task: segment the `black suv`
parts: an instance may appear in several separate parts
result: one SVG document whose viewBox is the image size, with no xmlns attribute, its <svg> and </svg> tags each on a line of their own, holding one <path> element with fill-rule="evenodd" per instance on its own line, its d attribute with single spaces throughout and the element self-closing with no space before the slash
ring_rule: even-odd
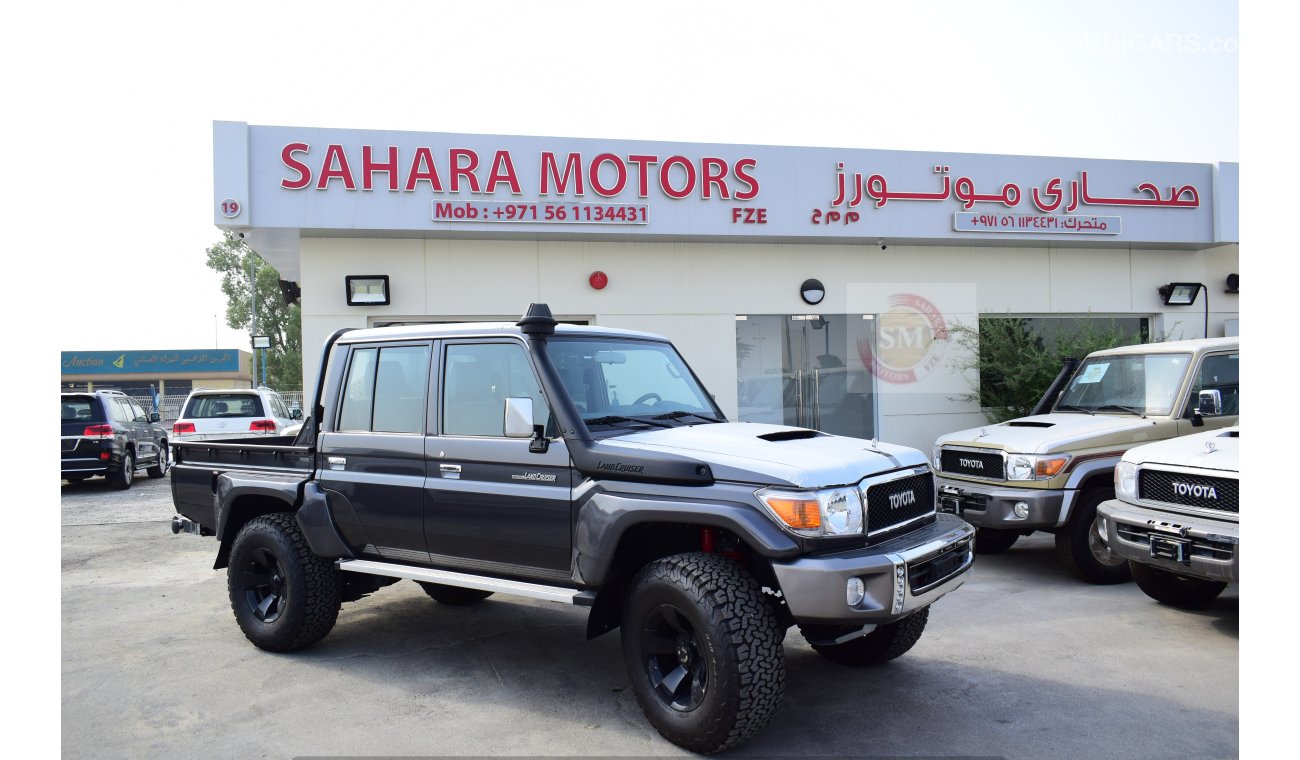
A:
<svg viewBox="0 0 1300 760">
<path fill-rule="evenodd" d="M 104 475 L 112 488 L 129 489 L 137 467 L 148 466 L 149 477 L 163 478 L 168 470 L 169 454 L 166 428 L 159 423 L 159 413 L 147 414 L 136 401 L 120 391 L 97 391 L 86 393 L 61 393 L 61 424 L 62 478 L 71 482 L 79 481 L 97 475 Z"/>
</svg>

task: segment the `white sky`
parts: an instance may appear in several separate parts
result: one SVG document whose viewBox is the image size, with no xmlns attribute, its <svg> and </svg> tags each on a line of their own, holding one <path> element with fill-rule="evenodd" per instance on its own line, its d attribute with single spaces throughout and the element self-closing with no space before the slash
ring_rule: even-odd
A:
<svg viewBox="0 0 1300 760">
<path fill-rule="evenodd" d="M 212 222 L 211 121 L 282 125 L 1024 154 L 1198 162 L 1242 161 L 1242 245 L 1249 293 L 1243 323 L 1264 341 L 1287 330 L 1294 223 L 1288 209 L 1294 171 L 1295 12 L 1288 3 L 1249 3 L 1244 139 L 1238 133 L 1239 34 L 1236 2 L 1127 0 L 983 2 L 586 2 L 223 2 L 215 3 L 69 2 L 16 5 L 4 14 L 5 182 L 8 326 L 27 370 L 0 374 L 40 394 L 57 384 L 57 350 L 202 348 L 214 345 L 213 315 L 225 313 L 216 275 L 205 267 L 203 250 L 220 237 Z M 1285 701 L 1268 692 L 1279 653 L 1291 646 L 1278 604 L 1244 603 L 1243 681 L 1242 756 L 1262 756 L 1266 732 L 1285 730 Z M 47 623 L 25 629 L 40 654 L 40 679 L 26 678 L 29 711 L 58 716 L 58 594 L 45 593 L 21 615 Z M 40 547 L 1 560 L 8 575 L 57 574 L 53 460 L 41 454 L 43 498 L 23 514 L 43 527 Z M 1273 553 L 1275 569 L 1294 571 L 1292 529 L 1251 533 L 1257 556 Z M 221 326 L 214 341 L 227 348 L 247 346 L 247 336 Z M 1263 385 L 1284 375 L 1247 362 L 1247 376 Z M 47 751 L 58 727 L 26 732 Z M 43 416 L 10 429 L 43 429 Z M 1169 624 L 1210 625 L 1194 615 Z"/>
</svg>

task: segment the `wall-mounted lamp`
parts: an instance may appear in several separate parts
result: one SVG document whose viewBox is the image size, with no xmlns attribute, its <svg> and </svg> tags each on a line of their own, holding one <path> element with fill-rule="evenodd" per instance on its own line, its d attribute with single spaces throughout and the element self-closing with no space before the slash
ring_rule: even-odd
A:
<svg viewBox="0 0 1300 760">
<path fill-rule="evenodd" d="M 279 287 L 286 306 L 294 304 L 298 302 L 301 296 L 301 289 L 297 282 L 280 279 L 278 282 Z"/>
<path fill-rule="evenodd" d="M 390 305 L 389 275 L 369 275 L 363 276 L 349 275 L 345 277 L 347 305 Z"/>
<path fill-rule="evenodd" d="M 1225 284 L 1227 288 L 1224 292 L 1228 294 L 1239 294 L 1239 275 L 1236 273 L 1232 273 L 1227 276 Z"/>
<path fill-rule="evenodd" d="M 1201 289 L 1206 288 L 1204 337 L 1208 337 L 1208 288 L 1202 283 L 1184 283 L 1169 283 L 1159 287 L 1158 292 L 1164 304 L 1170 306 L 1188 306 L 1193 305 Z"/>
<path fill-rule="evenodd" d="M 802 284 L 800 290 L 801 297 L 804 302 L 810 305 L 817 305 L 824 299 L 825 293 L 825 288 L 819 279 L 807 279 Z"/>
<path fill-rule="evenodd" d="M 1159 293 L 1165 305 L 1193 305 L 1200 291 L 1205 286 L 1201 283 L 1171 283 L 1158 287 Z"/>
</svg>

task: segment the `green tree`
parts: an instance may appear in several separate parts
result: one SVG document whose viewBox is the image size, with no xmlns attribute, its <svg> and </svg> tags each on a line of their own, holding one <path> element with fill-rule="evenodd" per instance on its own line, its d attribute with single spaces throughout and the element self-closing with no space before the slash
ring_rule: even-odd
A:
<svg viewBox="0 0 1300 760">
<path fill-rule="evenodd" d="M 302 390 L 302 372 L 301 314 L 299 305 L 286 305 L 279 287 L 280 274 L 241 240 L 227 230 L 221 241 L 206 250 L 208 266 L 221 275 L 221 288 L 227 299 L 226 321 L 230 328 L 250 330 L 250 334 L 270 335 L 271 347 L 265 352 L 267 385 L 282 391 Z M 256 292 L 257 319 L 256 330 L 252 324 L 252 301 L 249 295 Z M 250 261 L 256 265 L 256 288 L 250 288 Z M 255 381 L 260 383 L 262 354 L 260 349 L 257 353 L 259 368 Z"/>
<path fill-rule="evenodd" d="M 950 338 L 960 348 L 952 365 L 954 369 L 975 378 L 971 392 L 957 396 L 962 400 L 978 402 L 989 421 L 994 423 L 1029 415 L 1060 371 L 1063 359 L 1070 357 L 1081 359 L 1094 351 L 1143 342 L 1140 335 L 1127 333 L 1112 321 L 1100 319 L 1081 319 L 1050 334 L 1039 332 L 1026 318 L 982 316 L 975 327 L 960 324 L 949 328 Z"/>
</svg>

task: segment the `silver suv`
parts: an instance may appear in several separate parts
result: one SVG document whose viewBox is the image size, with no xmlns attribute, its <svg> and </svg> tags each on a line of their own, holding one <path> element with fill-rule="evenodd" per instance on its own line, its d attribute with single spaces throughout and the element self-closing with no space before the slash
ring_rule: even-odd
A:
<svg viewBox="0 0 1300 760">
<path fill-rule="evenodd" d="M 173 441 L 241 438 L 260 435 L 271 436 L 285 435 L 287 428 L 296 424 L 302 415 L 298 409 L 291 410 L 278 393 L 264 386 L 254 389 L 197 389 L 191 392 L 184 405 L 181 414 L 172 427 Z"/>
<path fill-rule="evenodd" d="M 1100 505 L 1097 531 L 1111 551 L 1128 562 L 1137 585 L 1150 597 L 1171 606 L 1190 608 L 1206 605 L 1238 578 L 1240 536 L 1239 527 L 1239 427 L 1234 427 L 1133 448 L 1126 452 L 1115 472 L 1115 498 Z"/>
</svg>

